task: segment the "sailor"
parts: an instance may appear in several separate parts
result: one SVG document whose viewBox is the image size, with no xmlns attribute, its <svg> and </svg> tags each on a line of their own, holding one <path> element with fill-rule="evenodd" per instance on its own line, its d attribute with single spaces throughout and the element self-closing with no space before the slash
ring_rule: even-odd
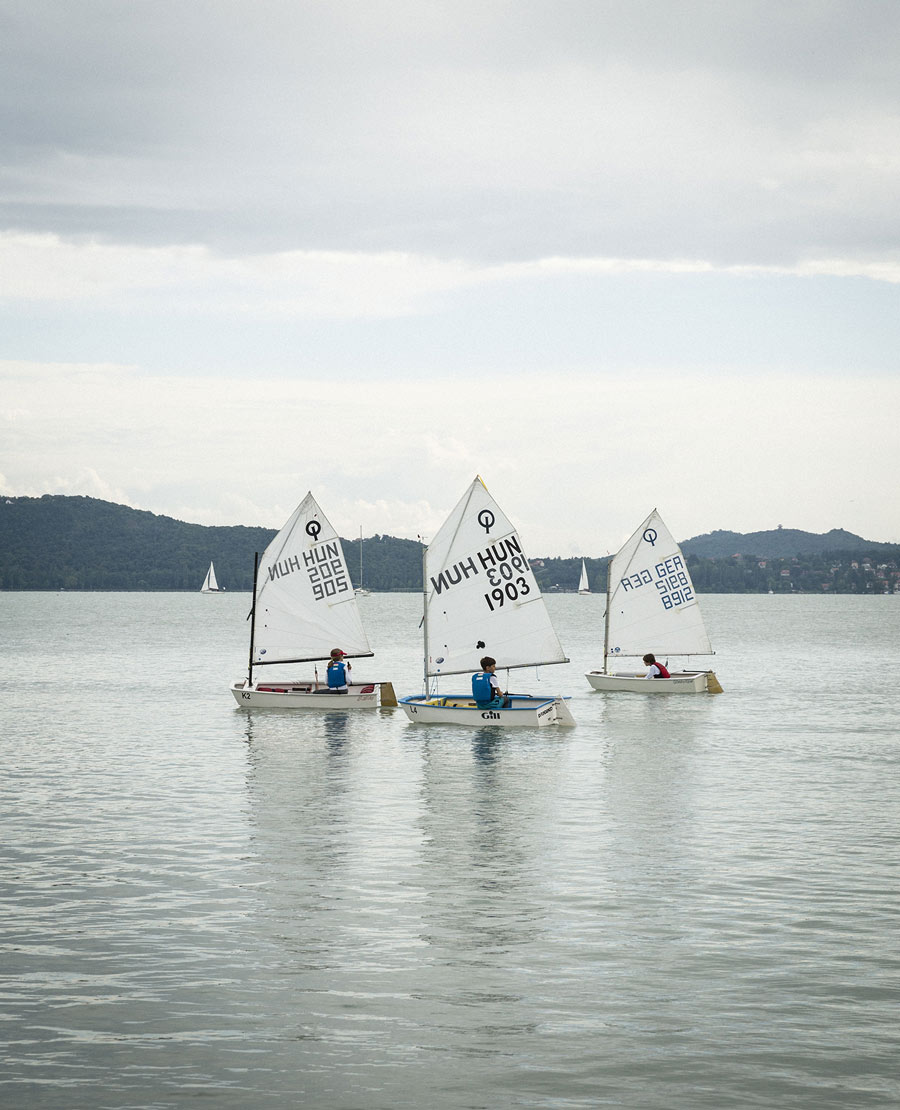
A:
<svg viewBox="0 0 900 1110">
<path fill-rule="evenodd" d="M 346 694 L 348 690 L 348 682 L 351 665 L 348 661 L 344 663 L 345 653 L 342 649 L 335 648 L 330 651 L 330 659 L 327 665 L 327 676 L 328 692 L 333 693 Z"/>
<path fill-rule="evenodd" d="M 642 657 L 645 665 L 647 665 L 648 669 L 644 677 L 649 678 L 670 678 L 671 676 L 666 667 L 662 664 L 657 662 L 653 653 L 648 653 Z"/>
<path fill-rule="evenodd" d="M 494 672 L 496 668 L 496 660 L 489 656 L 485 656 L 480 661 L 481 671 L 472 676 L 472 692 L 478 708 L 483 709 L 508 707 L 508 699 L 500 689 L 499 680 Z"/>
</svg>

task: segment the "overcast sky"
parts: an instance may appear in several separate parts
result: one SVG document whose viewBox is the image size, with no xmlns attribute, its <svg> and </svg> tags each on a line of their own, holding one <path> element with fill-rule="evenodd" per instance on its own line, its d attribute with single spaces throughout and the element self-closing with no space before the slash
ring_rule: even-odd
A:
<svg viewBox="0 0 900 1110">
<path fill-rule="evenodd" d="M 679 540 L 713 529 L 845 528 L 871 539 L 900 542 L 900 66 L 900 4 L 893 0 L 497 0 L 353 0 L 0 0 L 0 492 L 6 495 L 86 494 L 204 524 L 281 525 L 310 488 L 341 534 L 433 535 L 477 472 L 518 528 L 530 554 L 600 555 L 617 548 L 655 505 Z"/>
</svg>

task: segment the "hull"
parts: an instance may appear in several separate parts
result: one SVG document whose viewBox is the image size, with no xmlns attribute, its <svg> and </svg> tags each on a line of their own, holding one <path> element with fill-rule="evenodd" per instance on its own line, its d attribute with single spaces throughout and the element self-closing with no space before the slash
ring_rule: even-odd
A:
<svg viewBox="0 0 900 1110">
<path fill-rule="evenodd" d="M 411 722 L 417 724 L 449 724 L 473 727 L 497 726 L 502 727 L 539 727 L 552 725 L 573 726 L 575 722 L 566 704 L 567 699 L 560 697 L 534 697 L 523 695 L 511 696 L 509 709 L 479 709 L 471 698 L 464 695 L 450 695 L 445 697 L 416 696 L 400 699 L 400 704 Z"/>
<path fill-rule="evenodd" d="M 701 693 L 712 692 L 710 679 L 715 680 L 714 672 L 672 672 L 670 678 L 649 679 L 633 672 L 617 672 L 589 671 L 585 676 L 594 690 L 604 691 L 630 692 L 642 694 L 681 693 Z"/>
<path fill-rule="evenodd" d="M 372 709 L 378 707 L 379 684 L 351 685 L 345 695 L 326 692 L 317 693 L 315 684 L 311 682 L 292 682 L 260 681 L 249 684 L 245 678 L 232 683 L 230 689 L 238 705 L 245 708 L 266 708 L 332 710 Z"/>
</svg>

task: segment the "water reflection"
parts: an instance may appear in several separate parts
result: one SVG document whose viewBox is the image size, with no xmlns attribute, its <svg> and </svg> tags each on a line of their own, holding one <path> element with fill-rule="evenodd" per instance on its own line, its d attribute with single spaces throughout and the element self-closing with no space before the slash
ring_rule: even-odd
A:
<svg viewBox="0 0 900 1110">
<path fill-rule="evenodd" d="M 469 744 L 424 742 L 419 824 L 422 834 L 422 866 L 427 879 L 427 896 L 422 909 L 424 936 L 444 960 L 458 966 L 478 965 L 481 951 L 506 952 L 538 942 L 546 894 L 540 885 L 539 849 L 548 821 L 546 793 L 535 786 L 543 768 L 553 767 L 545 748 L 533 748 L 524 737 L 511 738 L 500 729 L 480 729 Z"/>
<path fill-rule="evenodd" d="M 477 730 L 473 738 L 472 747 L 474 757 L 477 762 L 486 763 L 493 763 L 498 759 L 501 752 L 504 738 L 504 729 L 496 727 L 486 727 Z"/>
</svg>

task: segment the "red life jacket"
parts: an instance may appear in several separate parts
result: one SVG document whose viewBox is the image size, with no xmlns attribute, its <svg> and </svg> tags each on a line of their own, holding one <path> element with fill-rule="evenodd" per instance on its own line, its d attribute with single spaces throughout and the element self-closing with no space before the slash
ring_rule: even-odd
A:
<svg viewBox="0 0 900 1110">
<path fill-rule="evenodd" d="M 653 677 L 662 678 L 670 678 L 671 676 L 667 669 L 664 665 L 657 661 L 654 665 L 656 666 L 660 673 Z"/>
</svg>

